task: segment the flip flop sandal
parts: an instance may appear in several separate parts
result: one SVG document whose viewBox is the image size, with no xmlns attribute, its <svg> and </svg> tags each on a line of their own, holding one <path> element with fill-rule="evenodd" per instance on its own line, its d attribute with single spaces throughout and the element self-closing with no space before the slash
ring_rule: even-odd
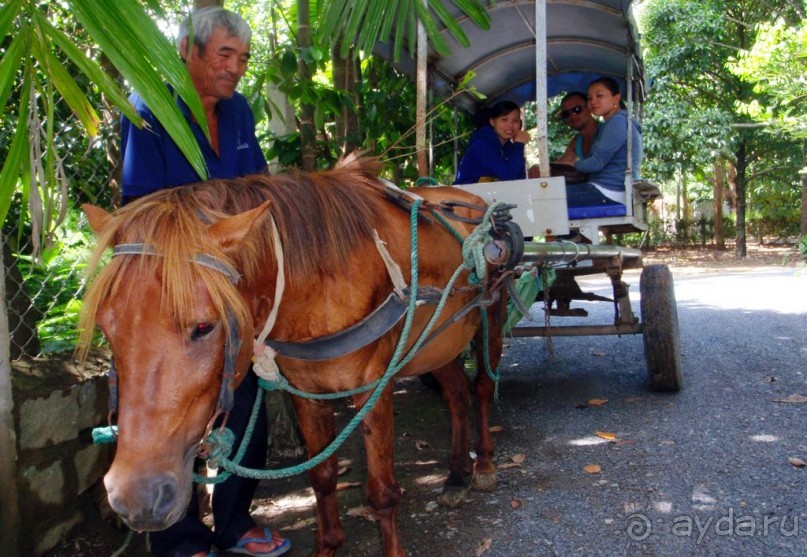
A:
<svg viewBox="0 0 807 557">
<path fill-rule="evenodd" d="M 256 552 L 245 549 L 245 546 L 251 543 L 264 543 L 269 544 L 273 542 L 272 531 L 268 528 L 263 528 L 264 537 L 251 537 L 242 539 L 234 546 L 228 549 L 227 552 L 237 554 L 241 554 L 256 557 L 278 557 L 287 553 L 291 548 L 291 541 L 283 538 L 282 542 L 269 552 Z"/>
</svg>

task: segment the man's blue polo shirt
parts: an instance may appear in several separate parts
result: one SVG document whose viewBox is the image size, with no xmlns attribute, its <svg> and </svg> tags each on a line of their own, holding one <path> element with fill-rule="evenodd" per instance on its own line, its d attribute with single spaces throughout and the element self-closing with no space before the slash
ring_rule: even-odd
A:
<svg viewBox="0 0 807 557">
<path fill-rule="evenodd" d="M 134 93 L 128 99 L 150 127 L 139 129 L 123 116 L 121 123 L 122 141 L 122 191 L 124 198 L 140 197 L 161 189 L 197 182 L 205 179 L 197 174 L 165 130 L 138 94 Z M 266 169 L 267 163 L 255 137 L 255 126 L 253 114 L 244 96 L 236 92 L 230 99 L 221 100 L 217 103 L 220 156 L 215 153 L 198 124 L 193 121 L 186 105 L 179 100 L 179 105 L 188 122 L 205 158 L 211 178 L 227 179 L 262 172 Z"/>
</svg>

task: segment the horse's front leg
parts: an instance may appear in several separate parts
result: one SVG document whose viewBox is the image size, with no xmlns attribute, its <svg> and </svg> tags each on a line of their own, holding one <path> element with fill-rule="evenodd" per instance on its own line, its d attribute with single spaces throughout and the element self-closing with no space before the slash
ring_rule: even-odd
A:
<svg viewBox="0 0 807 557">
<path fill-rule="evenodd" d="M 344 544 L 344 533 L 339 517 L 339 511 L 336 488 L 338 477 L 337 457 L 333 455 L 309 472 L 309 478 L 316 497 L 317 513 L 317 538 L 316 557 L 334 557 L 336 550 Z M 301 431 L 307 447 L 309 459 L 322 451 L 335 437 L 334 415 L 330 404 L 296 397 L 292 397 L 295 407 Z"/>
<path fill-rule="evenodd" d="M 449 507 L 457 507 L 466 500 L 469 486 L 468 479 L 471 473 L 472 463 L 469 451 L 470 447 L 470 423 L 471 401 L 470 381 L 463 369 L 462 360 L 458 358 L 438 369 L 431 372 L 440 385 L 442 395 L 448 407 L 451 418 L 451 446 L 449 466 L 449 476 L 444 484 L 443 491 L 438 500 L 439 504 Z"/>
<path fill-rule="evenodd" d="M 383 539 L 385 557 L 405 557 L 405 551 L 401 544 L 397 523 L 397 516 L 402 494 L 401 489 L 395 478 L 393 466 L 394 440 L 392 386 L 390 383 L 386 388 L 362 422 L 362 429 L 367 459 L 368 478 L 367 485 L 367 495 L 369 504 L 377 513 Z M 367 399 L 368 395 L 361 395 L 354 398 L 357 407 L 361 407 Z"/>
<path fill-rule="evenodd" d="M 482 348 L 484 339 L 480 331 L 476 337 L 476 349 L 477 372 L 475 383 L 475 388 L 477 407 L 477 434 L 476 459 L 472 483 L 475 490 L 482 491 L 494 491 L 497 486 L 496 467 L 493 461 L 494 451 L 494 444 L 490 431 L 490 410 L 495 391 L 495 384 L 487 372 L 487 363 Z M 506 301 L 501 299 L 488 310 L 489 331 L 488 338 L 489 367 L 493 372 L 497 372 L 502 355 L 503 347 L 502 329 L 506 311 Z"/>
</svg>

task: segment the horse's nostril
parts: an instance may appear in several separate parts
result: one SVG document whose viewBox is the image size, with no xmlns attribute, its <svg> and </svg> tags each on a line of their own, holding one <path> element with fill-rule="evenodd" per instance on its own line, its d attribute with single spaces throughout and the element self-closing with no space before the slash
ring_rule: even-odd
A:
<svg viewBox="0 0 807 557">
<path fill-rule="evenodd" d="M 168 515 L 172 511 L 176 501 L 178 491 L 175 479 L 171 477 L 163 476 L 155 479 L 152 491 L 154 497 L 152 507 L 153 515 L 156 520 L 165 520 Z"/>
</svg>

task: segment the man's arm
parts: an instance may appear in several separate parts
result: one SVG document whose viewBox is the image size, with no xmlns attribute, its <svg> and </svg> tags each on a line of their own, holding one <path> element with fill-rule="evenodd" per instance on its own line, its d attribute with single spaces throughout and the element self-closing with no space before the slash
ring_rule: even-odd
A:
<svg viewBox="0 0 807 557">
<path fill-rule="evenodd" d="M 565 151 L 562 156 L 555 161 L 554 162 L 562 164 L 573 165 L 577 158 L 576 151 L 576 146 L 577 136 L 574 136 L 569 142 Z"/>
</svg>

